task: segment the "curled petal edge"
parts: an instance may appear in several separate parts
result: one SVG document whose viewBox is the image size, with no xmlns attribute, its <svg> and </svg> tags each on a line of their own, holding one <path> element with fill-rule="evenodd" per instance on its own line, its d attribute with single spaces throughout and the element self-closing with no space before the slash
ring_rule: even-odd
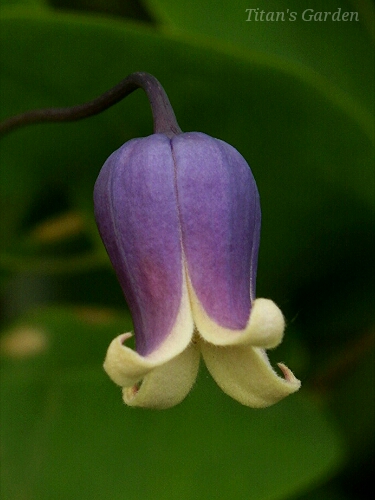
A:
<svg viewBox="0 0 375 500">
<path fill-rule="evenodd" d="M 275 303 L 269 299 L 261 298 L 256 299 L 252 304 L 250 315 L 246 327 L 242 330 L 233 330 L 221 326 L 211 319 L 205 311 L 196 294 L 190 280 L 188 280 L 188 285 L 195 324 L 202 338 L 211 344 L 218 346 L 226 346 L 246 344 L 267 349 L 276 347 L 282 340 L 285 327 L 285 321 L 282 313 Z"/>
<path fill-rule="evenodd" d="M 156 367 L 145 376 L 140 384 L 136 384 L 131 387 L 123 387 L 123 399 L 126 404 L 130 406 L 157 409 L 166 409 L 174 406 L 178 404 L 187 396 L 195 382 L 199 368 L 200 353 L 198 349 L 194 344 L 190 344 L 183 352 L 174 358 L 160 366 Z"/>
<path fill-rule="evenodd" d="M 190 343 L 192 339 L 194 328 L 187 288 L 185 278 L 183 278 L 181 304 L 174 324 L 170 332 L 157 349 L 144 356 L 141 355 L 123 344 L 132 336 L 132 333 L 125 333 L 118 336 L 109 345 L 103 367 L 106 372 L 113 381 L 118 385 L 122 387 L 129 387 L 133 386 L 139 382 L 152 370 L 176 357 L 184 351 Z"/>
<path fill-rule="evenodd" d="M 125 346 L 124 344 L 128 339 L 132 337 L 132 333 L 124 333 L 115 338 L 109 345 L 103 367 L 106 372 L 113 381 L 118 385 L 124 387 L 132 386 L 138 382 L 152 370 L 162 362 L 164 361 L 160 360 L 159 363 L 154 360 L 150 360 L 140 355 L 135 351 Z"/>
<path fill-rule="evenodd" d="M 109 347 L 104 365 L 104 369 L 115 383 L 123 387 L 123 400 L 128 405 L 148 408 L 165 409 L 174 406 L 182 401 L 191 389 L 196 379 L 199 367 L 200 352 L 194 344 L 190 343 L 183 352 L 168 360 L 162 357 L 158 360 L 151 360 L 141 356 L 130 348 L 124 346 L 123 342 L 132 336 L 131 332 L 119 336 L 113 340 Z"/>
<path fill-rule="evenodd" d="M 300 389 L 300 382 L 284 364 L 277 364 L 283 373 L 284 378 L 278 376 L 271 366 L 265 351 L 261 349 L 243 345 L 220 347 L 201 341 L 201 352 L 207 367 L 215 381 L 225 393 L 245 406 L 256 408 L 262 408 L 270 406 Z"/>
</svg>

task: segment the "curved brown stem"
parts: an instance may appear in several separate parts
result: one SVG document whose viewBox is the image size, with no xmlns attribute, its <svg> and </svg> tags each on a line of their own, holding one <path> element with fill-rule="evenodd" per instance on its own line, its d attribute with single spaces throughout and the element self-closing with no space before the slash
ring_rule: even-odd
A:
<svg viewBox="0 0 375 500">
<path fill-rule="evenodd" d="M 146 93 L 150 103 L 152 111 L 154 123 L 154 133 L 163 133 L 169 137 L 182 133 L 178 124 L 173 110 L 169 100 L 163 88 L 157 79 L 149 73 L 141 72 L 137 72 L 130 75 L 111 89 L 94 99 L 86 103 L 70 107 L 60 108 L 50 108 L 31 110 L 18 115 L 13 116 L 5 120 L 0 123 L 0 137 L 14 130 L 28 125 L 49 122 L 66 122 L 80 120 L 98 114 L 112 106 L 120 101 L 138 88 L 142 88 Z"/>
</svg>

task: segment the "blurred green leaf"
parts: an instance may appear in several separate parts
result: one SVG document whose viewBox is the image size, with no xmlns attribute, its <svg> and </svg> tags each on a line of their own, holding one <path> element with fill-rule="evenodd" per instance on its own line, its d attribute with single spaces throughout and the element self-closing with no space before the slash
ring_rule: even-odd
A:
<svg viewBox="0 0 375 500">
<path fill-rule="evenodd" d="M 172 410 L 160 412 L 136 410 L 125 407 L 121 401 L 121 392 L 108 380 L 101 367 L 107 343 L 120 332 L 131 329 L 130 319 L 107 310 L 84 308 L 55 308 L 31 311 L 4 333 L 1 343 L 2 362 L 1 391 L 2 493 L 7 500 L 37 498 L 41 500 L 53 497 L 69 500 L 88 498 L 123 500 L 153 499 L 232 498 L 280 499 L 305 489 L 334 471 L 340 463 L 343 455 L 340 440 L 328 416 L 302 394 L 293 396 L 271 408 L 258 411 L 243 407 L 221 393 L 204 369 L 190 396 L 180 405 Z"/>
<path fill-rule="evenodd" d="M 136 19 L 145 22 L 152 22 L 148 12 L 145 9 L 142 2 L 138 0 L 59 0 L 48 0 L 50 5 L 57 9 L 79 11 L 92 12 L 99 13 L 110 16 L 117 16 Z"/>
<path fill-rule="evenodd" d="M 375 372 L 374 374 L 375 351 L 374 347 L 369 346 L 365 355 L 357 365 L 351 371 L 351 377 L 344 377 L 337 382 L 337 388 L 332 396 L 330 404 L 332 409 L 340 423 L 345 434 L 353 457 L 357 462 L 362 453 L 366 455 L 374 452 L 375 448 L 375 403 L 373 395 L 375 394 Z"/>
<path fill-rule="evenodd" d="M 311 492 L 298 498 L 298 500 L 349 500 L 350 497 L 348 496 L 338 488 L 333 487 L 329 486 L 324 486 Z"/>
<path fill-rule="evenodd" d="M 29 8 L 44 8 L 48 6 L 48 0 L 0 0 L 0 8 L 11 8 L 13 9 L 17 7 L 24 8 L 24 7 Z"/>
<path fill-rule="evenodd" d="M 348 0 L 291 0 L 287 4 L 280 0 L 260 0 L 254 6 L 245 0 L 234 3 L 230 0 L 217 1 L 213 0 L 181 0 L 177 2 L 173 0 L 147 0 L 148 7 L 162 23 L 164 30 L 186 33 L 195 38 L 199 37 L 202 43 L 219 43 L 231 50 L 240 52 L 250 57 L 258 53 L 271 62 L 274 57 L 296 65 L 295 70 L 307 79 L 312 78 L 311 70 L 322 76 L 349 95 L 341 97 L 347 100 L 351 95 L 364 108 L 374 105 L 373 86 L 374 73 L 373 56 L 374 29 L 371 20 L 375 14 L 374 4 L 369 0 L 352 1 Z M 334 21 L 328 14 L 326 21 L 305 21 L 318 12 L 340 12 L 340 21 Z M 343 12 L 358 12 L 358 21 L 341 21 Z"/>
</svg>

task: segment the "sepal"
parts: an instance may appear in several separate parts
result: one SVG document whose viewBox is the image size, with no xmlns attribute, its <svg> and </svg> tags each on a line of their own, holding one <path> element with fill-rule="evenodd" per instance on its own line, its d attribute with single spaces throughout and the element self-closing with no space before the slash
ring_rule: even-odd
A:
<svg viewBox="0 0 375 500">
<path fill-rule="evenodd" d="M 300 382 L 284 364 L 279 365 L 283 373 L 284 378 L 278 376 L 272 367 L 264 350 L 246 345 L 230 346 L 222 347 L 203 342 L 201 342 L 201 350 L 204 361 L 213 378 L 222 390 L 231 397 L 247 407 L 262 408 L 270 406 L 300 389 Z"/>
<path fill-rule="evenodd" d="M 195 344 L 190 344 L 182 353 L 164 364 L 155 368 L 147 374 L 141 382 L 129 387 L 123 388 L 123 399 L 126 404 L 130 406 L 157 409 L 166 409 L 174 406 L 178 404 L 187 396 L 195 382 L 198 373 L 199 365 L 200 353 Z"/>
</svg>

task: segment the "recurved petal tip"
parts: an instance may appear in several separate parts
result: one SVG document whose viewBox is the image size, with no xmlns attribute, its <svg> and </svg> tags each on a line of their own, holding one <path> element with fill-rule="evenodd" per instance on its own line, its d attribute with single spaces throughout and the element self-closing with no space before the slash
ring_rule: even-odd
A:
<svg viewBox="0 0 375 500">
<path fill-rule="evenodd" d="M 194 384 L 198 373 L 200 353 L 195 345 L 190 344 L 182 353 L 166 363 L 155 368 L 148 373 L 141 382 L 130 387 L 123 388 L 123 399 L 126 404 L 130 406 L 157 409 L 166 409 L 174 406 L 180 403 L 187 395 Z"/>
<path fill-rule="evenodd" d="M 261 349 L 243 345 L 220 347 L 207 343 L 201 342 L 201 350 L 205 363 L 212 376 L 224 392 L 245 406 L 256 408 L 261 408 L 270 406 L 299 389 L 301 383 L 285 365 L 279 365 L 283 372 L 285 378 L 279 377 L 272 368 L 265 352 Z"/>
<path fill-rule="evenodd" d="M 115 338 L 109 346 L 103 366 L 105 371 L 116 384 L 123 387 L 135 384 L 157 365 L 157 362 L 151 362 L 131 349 L 125 346 L 124 343 L 133 335 L 130 333 L 125 333 Z"/>
<path fill-rule="evenodd" d="M 274 302 L 269 299 L 261 298 L 257 298 L 253 303 L 247 330 L 247 335 L 248 341 L 253 347 L 257 347 L 270 349 L 275 347 L 281 343 L 283 337 L 285 326 L 285 322 L 284 317 L 281 311 Z"/>
<path fill-rule="evenodd" d="M 242 330 L 235 330 L 227 328 L 221 326 L 211 319 L 203 308 L 196 295 L 190 283 L 189 288 L 192 306 L 194 311 L 195 321 L 200 334 L 206 341 L 214 345 L 219 346 L 250 345 L 267 349 L 276 347 L 282 341 L 285 325 L 283 314 L 274 302 L 268 299 L 258 298 L 253 302 L 249 319 L 246 327 Z"/>
</svg>

